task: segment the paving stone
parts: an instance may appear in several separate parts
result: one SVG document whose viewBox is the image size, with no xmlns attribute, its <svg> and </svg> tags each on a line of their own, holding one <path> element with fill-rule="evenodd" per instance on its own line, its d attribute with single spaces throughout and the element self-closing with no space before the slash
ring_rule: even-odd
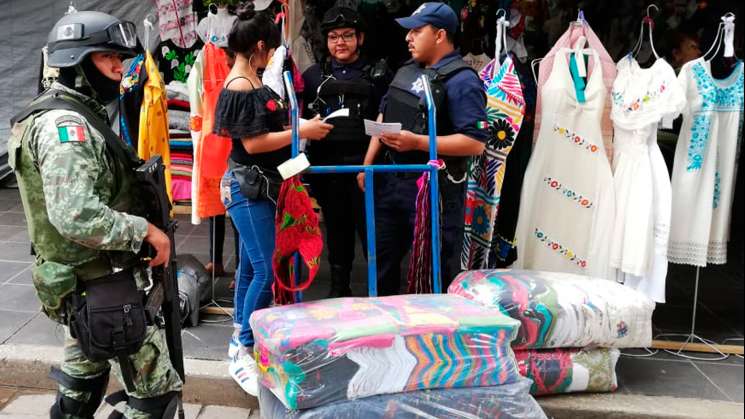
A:
<svg viewBox="0 0 745 419">
<path fill-rule="evenodd" d="M 654 396 L 671 396 L 687 398 L 695 398 L 730 401 L 728 397 L 708 381 L 704 375 L 696 369 L 693 363 L 668 360 L 654 360 L 624 357 L 620 359 L 617 368 L 619 378 L 620 392 L 628 394 Z"/>
<path fill-rule="evenodd" d="M 30 242 L 28 234 L 27 228 L 22 226 L 0 225 L 0 241 L 21 242 L 26 243 Z M 2 224 L 2 217 L 0 217 L 0 224 Z"/>
<path fill-rule="evenodd" d="M 731 364 L 719 364 L 704 362 L 700 362 L 694 361 L 694 363 L 702 373 L 717 385 L 721 391 L 725 393 L 732 402 L 743 403 L 744 400 L 743 396 L 745 389 L 743 382 L 743 367 Z"/>
<path fill-rule="evenodd" d="M 54 404 L 55 394 L 39 394 L 37 395 L 23 395 L 18 397 L 6 406 L 1 412 L 5 415 L 10 415 L 14 417 L 17 415 L 41 415 L 44 417 L 48 417 L 49 413 L 49 408 Z"/>
<path fill-rule="evenodd" d="M 40 304 L 35 292 L 35 290 L 32 286 L 11 284 L 7 284 L 5 285 L 0 285 L 0 309 L 23 312 L 37 312 L 40 308 Z"/>
<path fill-rule="evenodd" d="M 31 266 L 31 262 L 10 262 L 0 261 L 0 285 L 12 279 L 15 279 L 21 275 L 21 272 L 27 269 Z"/>
<path fill-rule="evenodd" d="M 4 387 L 0 387 L 0 409 L 12 399 L 15 395 L 17 391 L 16 389 L 12 388 Z"/>
<path fill-rule="evenodd" d="M 0 343 L 3 343 L 23 325 L 36 315 L 36 313 L 28 312 L 23 312 L 9 311 L 0 309 Z"/>
<path fill-rule="evenodd" d="M 217 406 L 212 405 L 210 406 L 205 406 L 198 418 L 199 419 L 247 419 L 251 413 L 251 409 L 245 409 L 233 407 Z"/>
<path fill-rule="evenodd" d="M 202 405 L 194 404 L 184 404 L 184 407 L 185 419 L 197 419 L 203 408 L 203 406 Z"/>
<path fill-rule="evenodd" d="M 43 313 L 38 312 L 33 319 L 7 341 L 8 344 L 28 344 L 50 346 L 62 346 L 65 339 L 64 328 L 51 320 Z"/>
</svg>

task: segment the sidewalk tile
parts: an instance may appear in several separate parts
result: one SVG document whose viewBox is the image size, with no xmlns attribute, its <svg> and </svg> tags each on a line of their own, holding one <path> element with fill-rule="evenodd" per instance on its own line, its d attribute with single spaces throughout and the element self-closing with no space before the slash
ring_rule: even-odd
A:
<svg viewBox="0 0 745 419">
<path fill-rule="evenodd" d="M 7 310 L 25 312 L 38 312 L 40 308 L 40 304 L 33 287 L 22 285 L 7 284 L 5 285 L 0 285 L 0 310 Z"/>
<path fill-rule="evenodd" d="M 64 343 L 65 338 L 64 334 L 64 330 L 62 326 L 52 321 L 43 313 L 39 312 L 34 318 L 5 343 L 12 344 L 28 344 L 61 347 Z"/>
<path fill-rule="evenodd" d="M 652 396 L 668 396 L 688 398 L 696 398 L 728 401 L 728 397 L 708 381 L 704 375 L 699 372 L 691 362 L 685 362 L 628 358 L 622 357 L 619 361 L 617 368 L 620 389 L 622 393 Z"/>
<path fill-rule="evenodd" d="M 3 406 L 9 402 L 15 395 L 17 391 L 15 388 L 1 387 L 0 388 L 0 410 L 1 410 Z"/>
<path fill-rule="evenodd" d="M 26 243 L 6 242 L 0 242 L 0 254 L 3 260 L 26 262 L 34 262 L 34 257 L 30 253 L 30 244 Z"/>
<path fill-rule="evenodd" d="M 733 401 L 739 403 L 743 403 L 744 399 L 743 395 L 745 391 L 743 383 L 743 367 L 730 364 L 717 364 L 705 362 L 698 362 L 694 361 L 697 367 L 710 379 Z"/>
<path fill-rule="evenodd" d="M 20 263 L 14 262 L 4 262 L 0 261 L 0 284 L 3 284 L 7 281 L 12 278 L 16 279 L 20 275 L 22 271 L 28 269 L 31 264 L 30 262 L 24 262 Z"/>
<path fill-rule="evenodd" d="M 24 395 L 17 398 L 10 403 L 3 409 L 2 413 L 6 415 L 12 414 L 12 416 L 17 415 L 41 415 L 48 417 L 50 407 L 54 404 L 55 394 L 40 394 L 38 395 Z"/>
<path fill-rule="evenodd" d="M 240 408 L 210 405 L 211 406 L 205 406 L 198 418 L 199 419 L 247 419 L 251 413 L 251 409 L 244 409 Z"/>
<path fill-rule="evenodd" d="M 23 325 L 36 315 L 36 313 L 28 312 L 22 312 L 8 311 L 0 309 L 0 344 L 4 343 L 7 339 Z"/>
</svg>

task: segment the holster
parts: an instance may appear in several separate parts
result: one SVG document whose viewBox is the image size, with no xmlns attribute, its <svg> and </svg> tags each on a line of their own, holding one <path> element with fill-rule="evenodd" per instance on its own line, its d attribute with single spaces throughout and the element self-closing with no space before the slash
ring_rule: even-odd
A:
<svg viewBox="0 0 745 419">
<path fill-rule="evenodd" d="M 147 318 L 144 306 L 144 292 L 137 289 L 132 268 L 103 277 L 83 282 L 72 298 L 73 309 L 70 321 L 71 334 L 78 340 L 81 351 L 90 361 L 102 361 L 118 357 L 127 390 L 133 391 L 134 387 L 132 380 L 135 374 L 129 355 L 137 353 L 143 345 L 146 336 Z"/>
</svg>

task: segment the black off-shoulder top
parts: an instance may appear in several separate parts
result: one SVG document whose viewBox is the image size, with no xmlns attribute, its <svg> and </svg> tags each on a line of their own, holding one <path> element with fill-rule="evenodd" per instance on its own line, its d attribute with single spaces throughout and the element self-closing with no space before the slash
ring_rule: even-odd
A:
<svg viewBox="0 0 745 419">
<path fill-rule="evenodd" d="M 236 163 L 248 166 L 256 165 L 264 171 L 268 170 L 276 172 L 278 165 L 291 158 L 291 150 L 290 146 L 271 152 L 256 154 L 249 154 L 242 145 L 242 138 L 253 137 L 267 133 L 284 131 L 289 123 L 288 107 L 282 99 L 272 90 L 265 86 L 248 91 L 242 91 L 230 90 L 223 88 L 219 95 L 215 110 L 215 121 L 213 132 L 219 135 L 232 138 L 233 144 L 230 158 Z"/>
</svg>

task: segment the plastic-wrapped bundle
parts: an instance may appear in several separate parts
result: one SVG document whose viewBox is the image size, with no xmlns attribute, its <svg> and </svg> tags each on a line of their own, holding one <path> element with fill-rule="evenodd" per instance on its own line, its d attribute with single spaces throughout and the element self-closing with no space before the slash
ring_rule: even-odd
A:
<svg viewBox="0 0 745 419">
<path fill-rule="evenodd" d="M 531 395 L 544 395 L 579 392 L 591 392 L 598 393 L 615 391 L 618 387 L 615 368 L 621 352 L 617 349 L 596 348 L 598 349 L 556 349 L 515 351 L 521 375 L 532 380 Z"/>
<path fill-rule="evenodd" d="M 488 418 L 513 419 L 542 419 L 546 418 L 541 408 L 528 391 L 530 384 L 529 380 L 522 379 L 517 382 L 501 386 L 458 389 L 426 390 L 396 394 L 374 396 L 357 400 L 342 401 L 306 410 L 288 410 L 275 396 L 271 391 L 261 386 L 259 394 L 260 415 L 262 419 L 278 419 L 282 418 L 295 419 L 380 419 L 457 418 L 480 419 Z"/>
<path fill-rule="evenodd" d="M 448 289 L 448 293 L 460 295 L 489 307 L 499 308 L 502 312 L 521 322 L 519 333 L 513 344 L 514 349 L 609 347 L 615 348 L 646 347 L 651 346 L 652 334 L 652 314 L 656 304 L 642 293 L 611 281 L 570 274 L 523 270 L 480 270 L 461 273 Z"/>
<path fill-rule="evenodd" d="M 266 309 L 255 312 L 250 319 L 256 342 L 254 347 L 261 374 L 261 383 L 270 389 L 288 409 L 306 409 L 345 399 L 355 399 L 375 395 L 438 388 L 453 388 L 502 385 L 520 379 L 510 344 L 516 335 L 519 323 L 495 310 L 454 295 L 405 295 L 379 298 L 346 298 L 318 301 Z"/>
</svg>

